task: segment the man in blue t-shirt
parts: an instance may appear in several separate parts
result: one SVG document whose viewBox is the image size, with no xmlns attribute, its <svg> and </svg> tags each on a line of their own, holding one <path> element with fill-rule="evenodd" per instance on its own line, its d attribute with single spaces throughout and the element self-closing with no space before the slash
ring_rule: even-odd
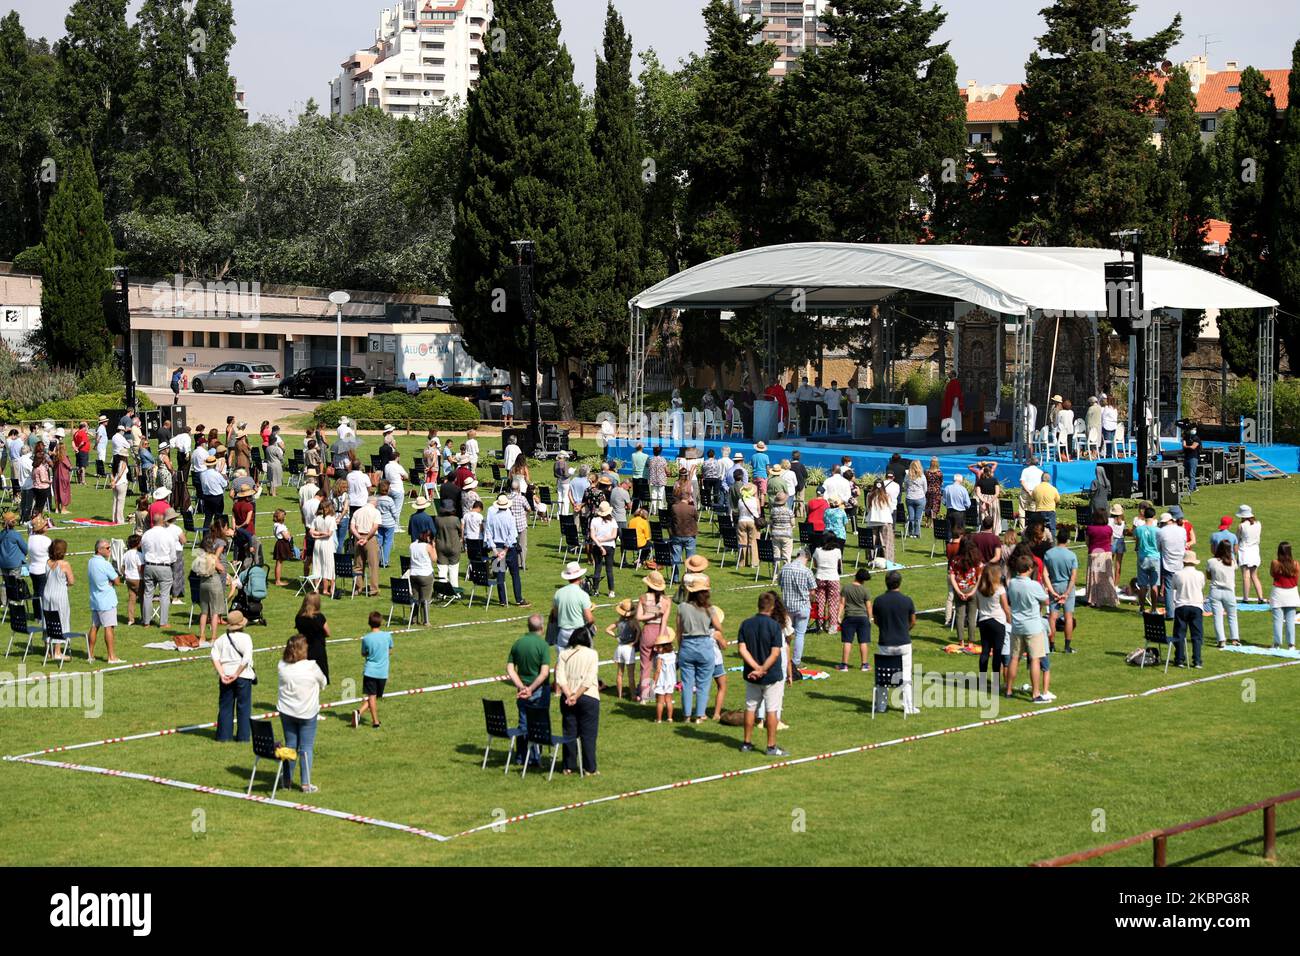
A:
<svg viewBox="0 0 1300 956">
<path fill-rule="evenodd" d="M 1074 627 L 1075 594 L 1079 564 L 1078 557 L 1070 548 L 1070 532 L 1064 528 L 1058 528 L 1056 535 L 1056 546 L 1048 550 L 1043 557 L 1048 587 L 1049 605 L 1048 644 L 1049 650 L 1055 650 L 1054 639 L 1058 615 L 1064 615 L 1065 653 L 1074 653 L 1071 644 Z"/>
<path fill-rule="evenodd" d="M 115 650 L 115 629 L 117 622 L 116 610 L 118 605 L 118 599 L 115 587 L 120 578 L 110 559 L 112 547 L 107 539 L 98 539 L 95 545 L 95 552 L 88 562 L 87 571 L 90 593 L 91 626 L 88 632 L 88 658 L 92 661 L 99 629 L 103 627 L 107 648 L 107 661 L 111 664 L 125 663 L 117 657 Z"/>
<path fill-rule="evenodd" d="M 1141 517 L 1134 520 L 1133 533 L 1136 549 L 1137 571 L 1136 581 L 1138 596 L 1138 610 L 1140 614 L 1147 612 L 1146 602 L 1149 594 L 1151 599 L 1151 614 L 1156 610 L 1157 591 L 1161 580 L 1160 565 L 1160 551 L 1158 541 L 1155 509 L 1148 505 L 1142 509 Z"/>
<path fill-rule="evenodd" d="M 369 709 L 373 727 L 381 727 L 377 712 L 377 700 L 383 697 L 389 672 L 389 662 L 394 643 L 392 633 L 383 629 L 384 617 L 377 611 L 371 611 L 368 620 L 370 630 L 361 640 L 361 652 L 364 660 L 363 677 L 363 700 L 361 708 L 352 713 L 352 727 L 358 728 L 364 711 Z"/>
<path fill-rule="evenodd" d="M 782 657 L 783 638 L 781 628 L 773 617 L 775 602 L 773 592 L 764 592 L 758 599 L 757 614 L 742 623 L 738 633 L 739 650 L 744 664 L 744 676 L 746 683 L 746 708 L 742 752 L 754 750 L 752 740 L 757 708 L 760 703 L 764 704 L 767 739 L 767 756 L 787 756 L 788 752 L 777 746 L 776 740 L 785 684 Z"/>
<path fill-rule="evenodd" d="M 1011 653 L 1006 696 L 1012 696 L 1021 653 L 1027 651 L 1030 661 L 1033 703 L 1047 703 L 1053 698 L 1042 690 L 1042 659 L 1047 655 L 1047 642 L 1043 630 L 1043 612 L 1048 600 L 1047 591 L 1031 576 L 1034 569 L 1033 559 L 1028 555 L 1021 555 L 1016 561 L 1014 569 L 1016 576 L 1007 586 L 1007 596 L 1012 615 L 1011 628 Z"/>
</svg>

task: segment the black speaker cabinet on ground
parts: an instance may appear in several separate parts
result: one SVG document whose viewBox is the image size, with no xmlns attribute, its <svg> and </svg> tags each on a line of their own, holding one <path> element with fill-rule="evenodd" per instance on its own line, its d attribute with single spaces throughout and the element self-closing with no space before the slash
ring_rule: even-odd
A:
<svg viewBox="0 0 1300 956">
<path fill-rule="evenodd" d="M 1133 466 L 1126 461 L 1106 462 L 1101 464 L 1110 481 L 1112 498 L 1131 498 L 1134 493 Z"/>
<path fill-rule="evenodd" d="M 1182 463 L 1171 460 L 1158 460 L 1149 463 L 1144 484 L 1144 496 L 1156 506 L 1166 508 L 1180 503 L 1179 487 L 1182 474 Z"/>
<path fill-rule="evenodd" d="M 1212 472 L 1212 484 L 1222 484 L 1226 482 L 1225 470 L 1226 468 L 1226 457 L 1224 449 L 1218 447 L 1210 449 L 1210 461 Z"/>
<path fill-rule="evenodd" d="M 160 410 L 147 410 L 141 413 L 143 431 L 146 438 L 150 440 L 156 439 L 161 426 L 162 416 Z"/>
<path fill-rule="evenodd" d="M 530 427 L 504 429 L 502 433 L 502 452 L 514 437 L 522 453 L 530 457 L 534 457 L 536 450 L 535 434 Z"/>
<path fill-rule="evenodd" d="M 1228 484 L 1237 484 L 1242 482 L 1243 469 L 1236 459 L 1231 457 L 1226 459 L 1225 466 L 1224 481 Z"/>
<path fill-rule="evenodd" d="M 173 405 L 165 409 L 172 424 L 172 434 L 176 435 L 187 426 L 187 414 L 185 406 L 181 405 Z"/>
</svg>

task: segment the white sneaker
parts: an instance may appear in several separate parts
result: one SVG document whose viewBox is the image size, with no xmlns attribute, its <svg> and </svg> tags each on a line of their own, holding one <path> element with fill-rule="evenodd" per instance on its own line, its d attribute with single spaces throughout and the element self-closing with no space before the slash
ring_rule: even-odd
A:
<svg viewBox="0 0 1300 956">
<path fill-rule="evenodd" d="M 614 598 L 616 595 L 615 591 L 611 590 L 610 589 L 607 596 L 610 598 Z"/>
<path fill-rule="evenodd" d="M 1050 692 L 1045 692 L 1042 696 L 1045 700 L 1049 701 L 1053 701 L 1057 699 L 1056 695 Z"/>
<path fill-rule="evenodd" d="M 173 598 L 171 601 L 171 605 L 175 606 L 179 605 L 183 605 L 185 602 L 180 598 Z"/>
</svg>

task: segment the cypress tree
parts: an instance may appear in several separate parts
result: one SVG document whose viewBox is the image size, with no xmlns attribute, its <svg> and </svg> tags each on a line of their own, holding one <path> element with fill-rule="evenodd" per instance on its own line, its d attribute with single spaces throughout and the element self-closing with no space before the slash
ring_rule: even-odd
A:
<svg viewBox="0 0 1300 956">
<path fill-rule="evenodd" d="M 1275 287 L 1268 251 L 1271 216 L 1270 184 L 1275 183 L 1273 165 L 1276 137 L 1276 105 L 1267 79 L 1252 66 L 1241 73 L 1240 85 L 1241 97 L 1228 150 L 1228 181 L 1220 184 L 1232 230 L 1227 254 L 1226 271 L 1230 278 L 1270 295 Z M 1258 347 L 1258 317 L 1253 310 L 1227 310 L 1219 316 L 1221 342 L 1230 367 L 1239 374 L 1256 374 Z"/>
<path fill-rule="evenodd" d="M 49 180 L 56 168 L 44 161 L 52 158 L 53 146 L 50 135 L 50 113 L 52 109 L 52 61 L 42 42 L 28 39 L 17 12 L 10 12 L 0 22 L 0 143 L 6 144 L 0 151 L 0 258 L 9 258 L 41 241 L 43 209 L 53 188 Z"/>
<path fill-rule="evenodd" d="M 1277 292 L 1283 308 L 1292 315 L 1278 315 L 1279 334 L 1285 344 L 1293 373 L 1300 369 L 1300 303 L 1300 40 L 1294 47 L 1289 81 L 1288 104 L 1281 125 L 1275 162 L 1277 191 L 1271 205 L 1273 212 L 1273 234 L 1270 250 L 1276 264 Z"/>
<path fill-rule="evenodd" d="M 188 201 L 196 192 L 188 151 L 192 136 L 192 121 L 187 94 L 189 85 L 187 17 L 182 0 L 144 0 L 137 18 L 141 44 L 139 66 L 126 106 L 131 152 L 127 163 L 134 209 L 161 214 L 191 210 Z"/>
<path fill-rule="evenodd" d="M 229 72 L 229 55 L 234 44 L 232 0 L 197 0 L 189 26 L 191 71 L 187 100 L 191 129 L 188 154 L 193 183 L 191 207 L 201 222 L 210 224 L 216 213 L 232 200 L 238 189 L 239 137 L 243 122 L 235 100 L 235 83 Z"/>
<path fill-rule="evenodd" d="M 1159 102 L 1159 114 L 1165 124 L 1162 133 L 1154 201 L 1155 214 L 1151 219 L 1154 232 L 1146 244 L 1152 253 L 1195 265 L 1203 259 L 1204 232 L 1208 221 L 1208 165 L 1202 145 L 1200 126 L 1189 74 L 1182 66 L 1175 68 L 1167 80 Z"/>
<path fill-rule="evenodd" d="M 1156 92 L 1149 75 L 1181 35 L 1181 16 L 1148 39 L 1135 39 L 1128 28 L 1136 5 L 1132 0 L 1058 0 L 1042 11 L 1048 27 L 1026 65 L 1026 83 L 1016 98 L 1022 121 L 1007 132 L 1001 151 L 1016 212 L 1013 238 L 1037 244 L 1103 246 L 1112 244 L 1110 232 L 1150 224 L 1150 195 L 1156 168 L 1156 152 L 1151 142 L 1151 115 Z"/>
<path fill-rule="evenodd" d="M 512 240 L 531 239 L 536 245 L 535 297 L 538 340 L 542 363 L 559 365 L 557 380 L 563 415 L 574 413 L 567 372 L 570 356 L 601 363 L 607 356 L 605 340 L 610 331 L 592 307 L 592 276 L 599 262 L 608 259 L 608 248 L 588 226 L 599 214 L 594 193 L 594 168 L 571 58 L 559 41 L 559 26 L 551 0 L 504 0 L 498 4 L 481 65 L 479 86 L 469 95 L 466 158 L 458 191 L 450 295 L 470 353 L 483 363 L 517 370 L 529 366 L 527 327 L 498 310 L 504 295 L 514 300 L 518 288 L 510 269 L 516 258 Z"/>
<path fill-rule="evenodd" d="M 88 148 L 99 180 L 104 185 L 106 209 L 110 218 L 129 209 L 128 184 L 121 181 L 123 171 L 120 166 L 126 135 L 126 98 L 134 85 L 138 51 L 138 31 L 127 24 L 127 0 L 74 0 L 65 19 L 65 35 L 55 47 L 59 65 L 59 127 L 61 139 L 71 148 Z"/>
<path fill-rule="evenodd" d="M 40 329 L 34 337 L 50 363 L 83 371 L 102 362 L 112 353 L 102 300 L 113 284 L 109 269 L 114 263 L 114 245 L 104 217 L 103 199 L 97 185 L 89 153 L 83 147 L 72 154 L 50 205 L 45 230 Z"/>
</svg>

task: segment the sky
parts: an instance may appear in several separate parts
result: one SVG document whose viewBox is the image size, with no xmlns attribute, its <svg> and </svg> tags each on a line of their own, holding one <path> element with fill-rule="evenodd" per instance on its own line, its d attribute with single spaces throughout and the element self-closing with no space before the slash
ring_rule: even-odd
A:
<svg viewBox="0 0 1300 956">
<path fill-rule="evenodd" d="M 311 96 L 326 104 L 328 84 L 347 55 L 372 43 L 382 0 L 234 0 L 237 40 L 231 64 L 255 120 L 261 114 L 296 115 Z M 1175 13 L 1183 12 L 1185 38 L 1171 53 L 1171 59 L 1181 61 L 1205 50 L 1203 34 L 1210 34 L 1210 67 L 1220 69 L 1228 58 L 1262 68 L 1288 68 L 1292 47 L 1300 37 L 1300 4 L 1293 0 L 1249 0 L 1240 6 L 1223 0 L 1139 0 L 1133 31 L 1144 36 L 1166 25 Z M 938 38 L 949 43 L 963 85 L 972 80 L 984 84 L 1021 81 L 1025 62 L 1044 26 L 1039 12 L 1050 0 L 939 0 L 949 17 Z M 704 47 L 703 0 L 614 0 L 639 51 L 653 46 L 666 66 Z M 594 82 L 594 66 L 603 28 L 605 0 L 554 0 L 564 40 L 575 62 L 576 80 L 590 90 Z M 29 34 L 54 39 L 62 34 L 68 0 L 9 0 L 10 8 L 18 11 Z"/>
</svg>

